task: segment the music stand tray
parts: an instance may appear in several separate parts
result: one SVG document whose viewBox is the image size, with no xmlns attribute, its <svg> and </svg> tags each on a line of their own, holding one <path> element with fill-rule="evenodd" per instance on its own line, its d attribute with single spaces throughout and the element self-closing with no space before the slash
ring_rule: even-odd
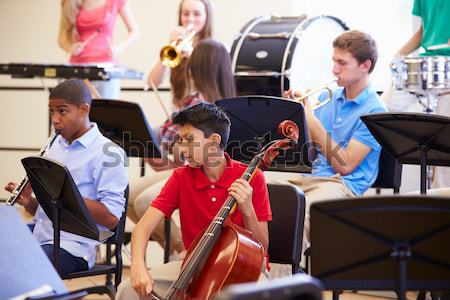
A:
<svg viewBox="0 0 450 300">
<path fill-rule="evenodd" d="M 421 166 L 421 193 L 426 194 L 426 165 L 446 166 L 450 166 L 450 118 L 445 116 L 432 115 L 423 113 L 411 113 L 380 113 L 362 116 L 361 118 L 373 135 L 382 146 L 388 152 L 401 163 L 406 164 L 416 164 Z"/>
<path fill-rule="evenodd" d="M 234 159 L 242 162 L 249 163 L 253 157 L 261 147 L 273 140 L 283 138 L 277 132 L 278 125 L 284 120 L 291 120 L 295 122 L 299 129 L 299 138 L 297 147 L 280 154 L 272 163 L 268 170 L 273 171 L 298 172 L 307 173 L 311 171 L 311 162 L 308 156 L 308 139 L 303 106 L 299 103 L 276 97 L 264 96 L 245 96 L 221 100 L 215 103 L 224 110 L 231 120 L 231 128 L 229 140 L 226 150 L 230 156 Z"/>
<path fill-rule="evenodd" d="M 40 205 L 53 224 L 54 234 L 54 254 L 53 261 L 56 269 L 59 270 L 59 259 L 60 229 L 74 234 L 99 241 L 103 241 L 114 234 L 110 230 L 100 231 L 92 218 L 80 193 L 72 177 L 66 167 L 57 162 L 44 157 L 28 157 L 21 160 L 25 169 L 34 193 Z"/>
<path fill-rule="evenodd" d="M 335 201 L 325 201 L 311 205 L 311 257 L 312 275 L 321 280 L 327 290 L 395 290 L 401 299 L 405 299 L 406 290 L 450 290 L 450 199 L 446 198 L 415 195 L 417 196 L 395 196 L 354 198 Z"/>
<path fill-rule="evenodd" d="M 90 114 L 91 121 L 96 122 L 102 134 L 122 147 L 129 157 L 138 157 L 161 158 L 161 150 L 141 108 L 139 104 L 135 103 L 117 100 L 97 99 L 93 99 Z"/>
</svg>

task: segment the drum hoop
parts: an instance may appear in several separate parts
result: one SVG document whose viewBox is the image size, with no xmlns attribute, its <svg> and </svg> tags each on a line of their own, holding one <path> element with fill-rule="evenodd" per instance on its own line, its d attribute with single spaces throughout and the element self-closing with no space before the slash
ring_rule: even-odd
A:
<svg viewBox="0 0 450 300">
<path fill-rule="evenodd" d="M 272 17 L 272 15 L 264 15 L 258 17 L 254 19 L 240 35 L 240 38 L 235 48 L 232 60 L 232 70 L 233 74 L 235 73 L 236 69 L 237 59 L 241 49 L 244 41 L 250 31 L 260 22 L 270 20 Z"/>
<path fill-rule="evenodd" d="M 303 25 L 308 19 L 306 15 L 302 15 L 304 18 L 297 26 L 294 31 L 291 35 L 289 40 L 287 44 L 286 45 L 283 56 L 281 67 L 281 71 L 282 77 L 281 75 L 280 94 L 282 95 L 285 89 L 284 84 L 285 80 L 286 68 L 287 58 L 291 48 L 294 38 L 297 38 L 297 35 L 300 29 L 304 29 L 305 28 Z"/>
<path fill-rule="evenodd" d="M 282 61 L 281 70 L 281 85 L 280 83 L 281 91 L 282 95 L 285 89 L 284 85 L 285 79 L 285 74 L 289 74 L 286 69 L 287 60 L 294 38 L 297 38 L 297 35 L 300 30 L 304 30 L 314 21 L 321 18 L 326 18 L 331 19 L 335 21 L 343 27 L 344 31 L 349 30 L 349 28 L 343 21 L 336 17 L 327 15 L 320 15 L 313 17 L 309 18 L 305 15 L 301 15 L 305 18 L 301 21 L 292 34 L 285 48 Z"/>
</svg>

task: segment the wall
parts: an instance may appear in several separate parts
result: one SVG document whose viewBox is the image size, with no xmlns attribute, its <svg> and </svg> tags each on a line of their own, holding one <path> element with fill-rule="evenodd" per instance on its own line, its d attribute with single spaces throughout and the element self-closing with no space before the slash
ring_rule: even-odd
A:
<svg viewBox="0 0 450 300">
<path fill-rule="evenodd" d="M 410 9 L 412 0 L 381 0 L 376 2 L 367 0 L 342 0 L 338 1 L 326 0 L 244 0 L 212 0 L 215 12 L 216 38 L 230 48 L 233 40 L 244 24 L 254 17 L 267 14 L 287 15 L 291 14 L 298 15 L 305 13 L 309 15 L 328 14 L 341 18 L 352 28 L 356 28 L 369 32 L 377 39 L 380 51 L 380 60 L 375 71 L 374 78 L 377 87 L 381 89 L 387 86 L 390 77 L 388 65 L 393 53 L 408 37 L 412 32 Z M 59 19 L 59 0 L 1 0 L 0 5 L 0 35 L 2 42 L 0 48 L 0 62 L 65 63 L 68 57 L 56 44 Z M 0 148 L 11 147 L 39 148 L 45 144 L 48 129 L 47 94 L 43 91 L 0 91 Z M 119 59 L 122 64 L 147 73 L 158 57 L 161 46 L 165 44 L 169 33 L 176 23 L 177 0 L 129 0 L 135 14 L 141 33 L 141 39 L 129 48 Z M 0 151 L 0 186 L 10 180 L 18 180 L 24 173 L 19 159 L 37 152 Z M 146 113 L 149 123 L 153 126 L 160 124 L 165 118 L 161 108 L 151 93 L 129 92 L 121 94 L 123 99 L 140 103 Z M 12 79 L 8 76 L 0 76 L 0 86 L 55 86 L 55 80 L 23 79 Z M 117 24 L 116 40 L 123 38 L 125 33 L 123 23 L 119 20 Z M 143 81 L 125 81 L 122 86 L 131 87 L 144 87 Z M 135 161 L 132 161 L 130 171 L 132 177 L 137 176 L 138 172 Z M 170 95 L 166 93 L 162 95 L 166 105 L 170 105 Z M 0 200 L 8 195 L 0 188 Z"/>
<path fill-rule="evenodd" d="M 41 0 L 37 1 L 21 0 L 1 0 L 0 5 L 0 34 L 2 41 L 0 48 L 0 63 L 20 62 L 41 63 L 65 63 L 68 57 L 56 44 L 59 20 L 59 0 Z M 46 144 L 48 127 L 47 94 L 43 91 L 0 91 L 0 129 L 0 148 L 39 148 Z M 146 73 L 158 58 L 160 48 L 167 43 L 168 36 L 177 23 L 177 14 L 178 0 L 129 0 L 141 32 L 141 39 L 129 48 L 119 59 L 120 63 Z M 278 1 L 274 0 L 259 1 L 255 0 L 240 1 L 236 0 L 212 0 L 215 20 L 215 37 L 229 47 L 245 22 L 257 16 L 273 13 L 281 15 L 288 15 L 292 9 L 291 0 Z M 0 186 L 12 180 L 18 181 L 24 173 L 20 163 L 20 158 L 31 155 L 37 152 L 9 151 L 0 151 Z M 123 99 L 140 103 L 144 110 L 151 126 L 156 126 L 164 121 L 165 117 L 159 104 L 151 93 L 129 92 L 121 95 Z M 0 76 L 0 86 L 42 86 L 43 82 L 46 86 L 54 86 L 57 82 L 47 79 L 42 81 L 38 79 L 12 79 L 8 76 Z M 121 40 L 126 32 L 123 22 L 118 19 L 115 40 Z M 142 81 L 125 81 L 122 86 L 131 87 L 145 87 Z M 137 162 L 131 160 L 130 176 L 138 176 Z M 163 92 L 162 96 L 167 106 L 170 106 L 170 95 Z M 5 199 L 8 194 L 0 188 L 0 199 Z"/>
</svg>

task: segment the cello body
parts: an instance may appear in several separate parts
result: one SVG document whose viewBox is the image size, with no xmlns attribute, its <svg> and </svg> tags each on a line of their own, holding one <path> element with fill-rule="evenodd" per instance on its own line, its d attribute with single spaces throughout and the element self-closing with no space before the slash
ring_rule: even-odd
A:
<svg viewBox="0 0 450 300">
<path fill-rule="evenodd" d="M 264 250 L 262 245 L 250 237 L 250 232 L 244 229 L 239 226 L 227 221 L 222 229 L 220 236 L 212 249 L 201 270 L 194 275 L 185 293 L 181 298 L 196 299 L 209 299 L 218 292 L 225 286 L 229 284 L 257 281 L 264 266 Z M 188 259 L 196 245 L 200 240 L 199 236 L 188 250 L 185 260 Z"/>
</svg>

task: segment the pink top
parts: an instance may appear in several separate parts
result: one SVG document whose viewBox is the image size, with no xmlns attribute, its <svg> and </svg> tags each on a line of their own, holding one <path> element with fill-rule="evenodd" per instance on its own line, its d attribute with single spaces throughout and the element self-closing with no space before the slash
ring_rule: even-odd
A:
<svg viewBox="0 0 450 300">
<path fill-rule="evenodd" d="M 110 48 L 112 41 L 113 33 L 117 16 L 127 0 L 106 0 L 105 5 L 88 10 L 81 8 L 77 18 L 76 26 L 79 36 L 79 42 L 83 43 L 84 41 L 89 40 L 81 53 L 77 56 L 70 56 L 70 63 L 78 64 L 89 63 L 114 63 L 116 62 L 112 55 Z"/>
</svg>

